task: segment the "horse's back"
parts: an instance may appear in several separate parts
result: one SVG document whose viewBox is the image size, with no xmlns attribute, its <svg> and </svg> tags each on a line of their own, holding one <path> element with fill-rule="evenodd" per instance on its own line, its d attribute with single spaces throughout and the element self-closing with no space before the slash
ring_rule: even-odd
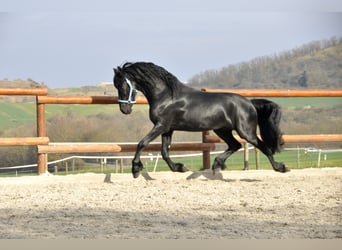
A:
<svg viewBox="0 0 342 250">
<path fill-rule="evenodd" d="M 209 106 L 216 105 L 220 105 L 221 107 L 225 107 L 229 109 L 230 111 L 234 111 L 238 112 L 239 110 L 244 112 L 246 111 L 251 112 L 255 111 L 254 105 L 253 105 L 249 99 L 238 94 L 234 93 L 224 92 L 225 93 L 217 92 L 210 92 L 198 91 L 193 93 L 193 97 L 196 101 L 197 102 L 202 102 L 207 103 L 205 104 Z"/>
<path fill-rule="evenodd" d="M 256 112 L 252 103 L 246 98 L 240 95 L 232 93 L 217 93 L 196 91 L 186 93 L 175 102 L 174 114 L 177 114 L 173 125 L 176 129 L 195 130 L 205 130 L 218 129 L 224 127 L 235 129 L 243 122 L 247 123 L 256 120 Z M 176 103 L 183 103 L 181 104 L 176 105 Z"/>
</svg>

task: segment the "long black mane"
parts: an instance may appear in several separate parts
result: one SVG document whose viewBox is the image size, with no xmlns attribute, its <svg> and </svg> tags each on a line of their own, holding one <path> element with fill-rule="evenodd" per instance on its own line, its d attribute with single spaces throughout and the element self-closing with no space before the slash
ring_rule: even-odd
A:
<svg viewBox="0 0 342 250">
<path fill-rule="evenodd" d="M 130 79 L 134 79 L 137 83 L 139 85 L 143 88 L 147 88 L 151 85 L 155 85 L 159 84 L 166 85 L 171 92 L 171 96 L 176 96 L 178 91 L 179 87 L 183 85 L 178 79 L 178 78 L 169 72 L 165 69 L 159 66 L 149 62 L 138 62 L 134 63 L 128 62 L 122 66 L 122 70 L 127 74 Z"/>
</svg>

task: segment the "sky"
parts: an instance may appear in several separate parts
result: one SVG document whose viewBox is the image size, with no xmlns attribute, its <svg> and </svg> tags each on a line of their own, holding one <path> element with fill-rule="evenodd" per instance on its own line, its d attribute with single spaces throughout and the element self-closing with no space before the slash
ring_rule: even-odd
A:
<svg viewBox="0 0 342 250">
<path fill-rule="evenodd" d="M 62 1 L 32 0 L 22 1 L 14 0 L 6 1 L 0 0 L 0 79 L 32 79 L 53 88 L 64 87 L 76 87 L 112 81 L 114 68 L 126 62 L 151 61 L 165 68 L 183 81 L 187 81 L 196 74 L 211 69 L 219 69 L 230 64 L 240 63 L 261 56 L 270 55 L 295 48 L 312 41 L 332 38 L 332 36 L 342 37 L 342 1 L 332 0 L 289 0 L 285 1 L 269 0 L 248 1 L 244 0 L 236 1 L 218 0 L 204 1 L 186 0 L 160 1 L 154 0 L 136 1 L 130 0 L 128 5 L 123 4 L 124 1 L 106 0 L 91 1 L 87 0 Z"/>
</svg>

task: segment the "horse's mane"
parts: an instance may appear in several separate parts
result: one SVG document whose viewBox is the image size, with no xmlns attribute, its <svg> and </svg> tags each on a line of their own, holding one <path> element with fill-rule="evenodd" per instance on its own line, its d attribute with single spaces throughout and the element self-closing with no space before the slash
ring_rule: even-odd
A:
<svg viewBox="0 0 342 250">
<path fill-rule="evenodd" d="M 149 62 L 138 62 L 134 63 L 130 62 L 126 62 L 122 67 L 123 71 L 133 78 L 137 80 L 140 84 L 149 85 L 164 84 L 168 87 L 171 93 L 173 97 L 177 92 L 178 88 L 181 84 L 177 77 L 172 74 L 165 69 L 159 66 Z"/>
</svg>

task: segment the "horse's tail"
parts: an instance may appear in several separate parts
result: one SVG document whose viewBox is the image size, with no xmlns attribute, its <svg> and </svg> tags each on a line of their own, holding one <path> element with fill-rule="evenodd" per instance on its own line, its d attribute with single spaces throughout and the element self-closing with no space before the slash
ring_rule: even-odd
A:
<svg viewBox="0 0 342 250">
<path fill-rule="evenodd" d="M 284 143 L 282 136 L 282 132 L 280 130 L 279 125 L 281 117 L 281 108 L 275 103 L 268 100 L 262 99 L 252 99 L 251 101 L 257 111 L 258 119 L 258 123 L 262 140 L 272 151 L 272 155 L 276 152 L 280 152 Z"/>
</svg>

